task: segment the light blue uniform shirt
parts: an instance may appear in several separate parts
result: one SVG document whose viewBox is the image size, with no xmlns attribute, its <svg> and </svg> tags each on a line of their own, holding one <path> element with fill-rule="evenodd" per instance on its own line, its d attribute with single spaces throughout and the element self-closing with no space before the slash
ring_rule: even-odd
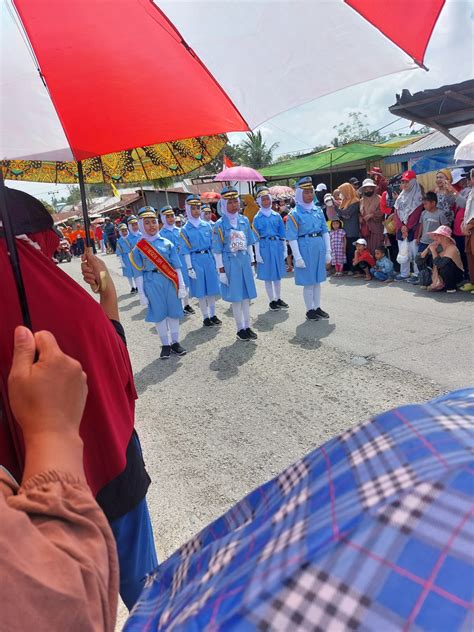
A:
<svg viewBox="0 0 474 632">
<path fill-rule="evenodd" d="M 314 285 L 326 280 L 326 266 L 325 262 L 326 250 L 323 234 L 329 232 L 324 215 L 320 208 L 316 207 L 308 211 L 299 205 L 289 214 L 286 224 L 286 237 L 289 242 L 297 239 L 300 253 L 307 267 L 299 268 L 295 266 L 294 272 L 296 285 Z"/>
</svg>

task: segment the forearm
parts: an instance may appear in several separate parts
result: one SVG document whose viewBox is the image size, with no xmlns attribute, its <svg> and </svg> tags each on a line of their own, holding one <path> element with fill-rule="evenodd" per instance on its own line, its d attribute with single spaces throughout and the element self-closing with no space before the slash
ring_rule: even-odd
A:
<svg viewBox="0 0 474 632">
<path fill-rule="evenodd" d="M 101 288 L 105 283 L 105 289 L 99 289 L 100 297 L 100 304 L 107 317 L 112 320 L 120 321 L 117 297 L 115 286 L 109 273 L 107 271 L 105 278 L 101 282 Z"/>
<path fill-rule="evenodd" d="M 48 432 L 44 433 L 40 432 L 32 436 L 25 436 L 25 465 L 23 473 L 22 481 L 25 482 L 32 477 L 45 471 L 52 470 L 67 472 L 85 482 L 85 477 L 83 465 L 83 443 L 78 434 L 71 434 L 71 436 L 67 436 L 63 433 L 60 434 Z"/>
</svg>

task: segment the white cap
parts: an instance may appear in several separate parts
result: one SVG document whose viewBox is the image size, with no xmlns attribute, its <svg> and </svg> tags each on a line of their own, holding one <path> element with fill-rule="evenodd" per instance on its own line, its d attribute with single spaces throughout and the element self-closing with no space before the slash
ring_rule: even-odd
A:
<svg viewBox="0 0 474 632">
<path fill-rule="evenodd" d="M 362 183 L 362 188 L 367 186 L 370 187 L 377 187 L 376 183 L 370 178 L 366 178 Z"/>
<path fill-rule="evenodd" d="M 461 168 L 456 168 L 451 171 L 452 179 L 452 184 L 456 184 L 461 180 L 468 177 L 468 174 Z"/>
<path fill-rule="evenodd" d="M 364 238 L 360 238 L 353 242 L 353 245 L 357 245 L 358 244 L 362 245 L 367 246 L 367 242 Z"/>
<path fill-rule="evenodd" d="M 322 183 L 319 183 L 316 187 L 316 191 L 320 192 L 323 191 L 327 191 L 327 187 L 326 184 Z"/>
</svg>

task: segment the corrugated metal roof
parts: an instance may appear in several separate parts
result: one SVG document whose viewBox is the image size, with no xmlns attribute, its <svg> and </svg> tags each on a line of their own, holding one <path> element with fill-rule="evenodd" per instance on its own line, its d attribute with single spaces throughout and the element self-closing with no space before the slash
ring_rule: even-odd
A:
<svg viewBox="0 0 474 632">
<path fill-rule="evenodd" d="M 440 131 L 433 131 L 419 139 L 394 151 L 390 158 L 391 163 L 393 158 L 397 156 L 405 156 L 409 154 L 417 154 L 421 152 L 430 151 L 449 147 L 453 147 L 456 145 Z M 461 126 L 451 131 L 452 134 L 461 141 L 466 137 L 468 133 L 474 130 L 474 125 L 464 125 L 466 126 Z"/>
</svg>

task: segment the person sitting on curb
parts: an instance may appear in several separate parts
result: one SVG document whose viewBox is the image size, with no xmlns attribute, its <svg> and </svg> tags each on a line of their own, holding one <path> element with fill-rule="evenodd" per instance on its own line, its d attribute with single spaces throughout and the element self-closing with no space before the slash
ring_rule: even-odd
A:
<svg viewBox="0 0 474 632">
<path fill-rule="evenodd" d="M 393 269 L 394 267 L 392 261 L 388 258 L 385 246 L 381 245 L 375 248 L 375 266 L 370 268 L 370 274 L 377 280 L 385 282 L 392 282 L 394 274 Z"/>
<path fill-rule="evenodd" d="M 422 258 L 427 257 L 430 252 L 433 259 L 432 284 L 428 288 L 429 291 L 440 291 L 444 290 L 448 293 L 455 293 L 458 284 L 462 282 L 464 269 L 462 263 L 460 254 L 453 238 L 451 229 L 447 226 L 441 225 L 434 232 L 428 233 L 428 236 L 433 238 L 433 242 L 421 253 Z"/>
<path fill-rule="evenodd" d="M 363 238 L 359 238 L 354 243 L 356 250 L 352 264 L 355 271 L 354 278 L 361 278 L 365 276 L 366 281 L 371 279 L 370 269 L 375 266 L 375 260 L 367 248 L 367 241 Z"/>
</svg>

